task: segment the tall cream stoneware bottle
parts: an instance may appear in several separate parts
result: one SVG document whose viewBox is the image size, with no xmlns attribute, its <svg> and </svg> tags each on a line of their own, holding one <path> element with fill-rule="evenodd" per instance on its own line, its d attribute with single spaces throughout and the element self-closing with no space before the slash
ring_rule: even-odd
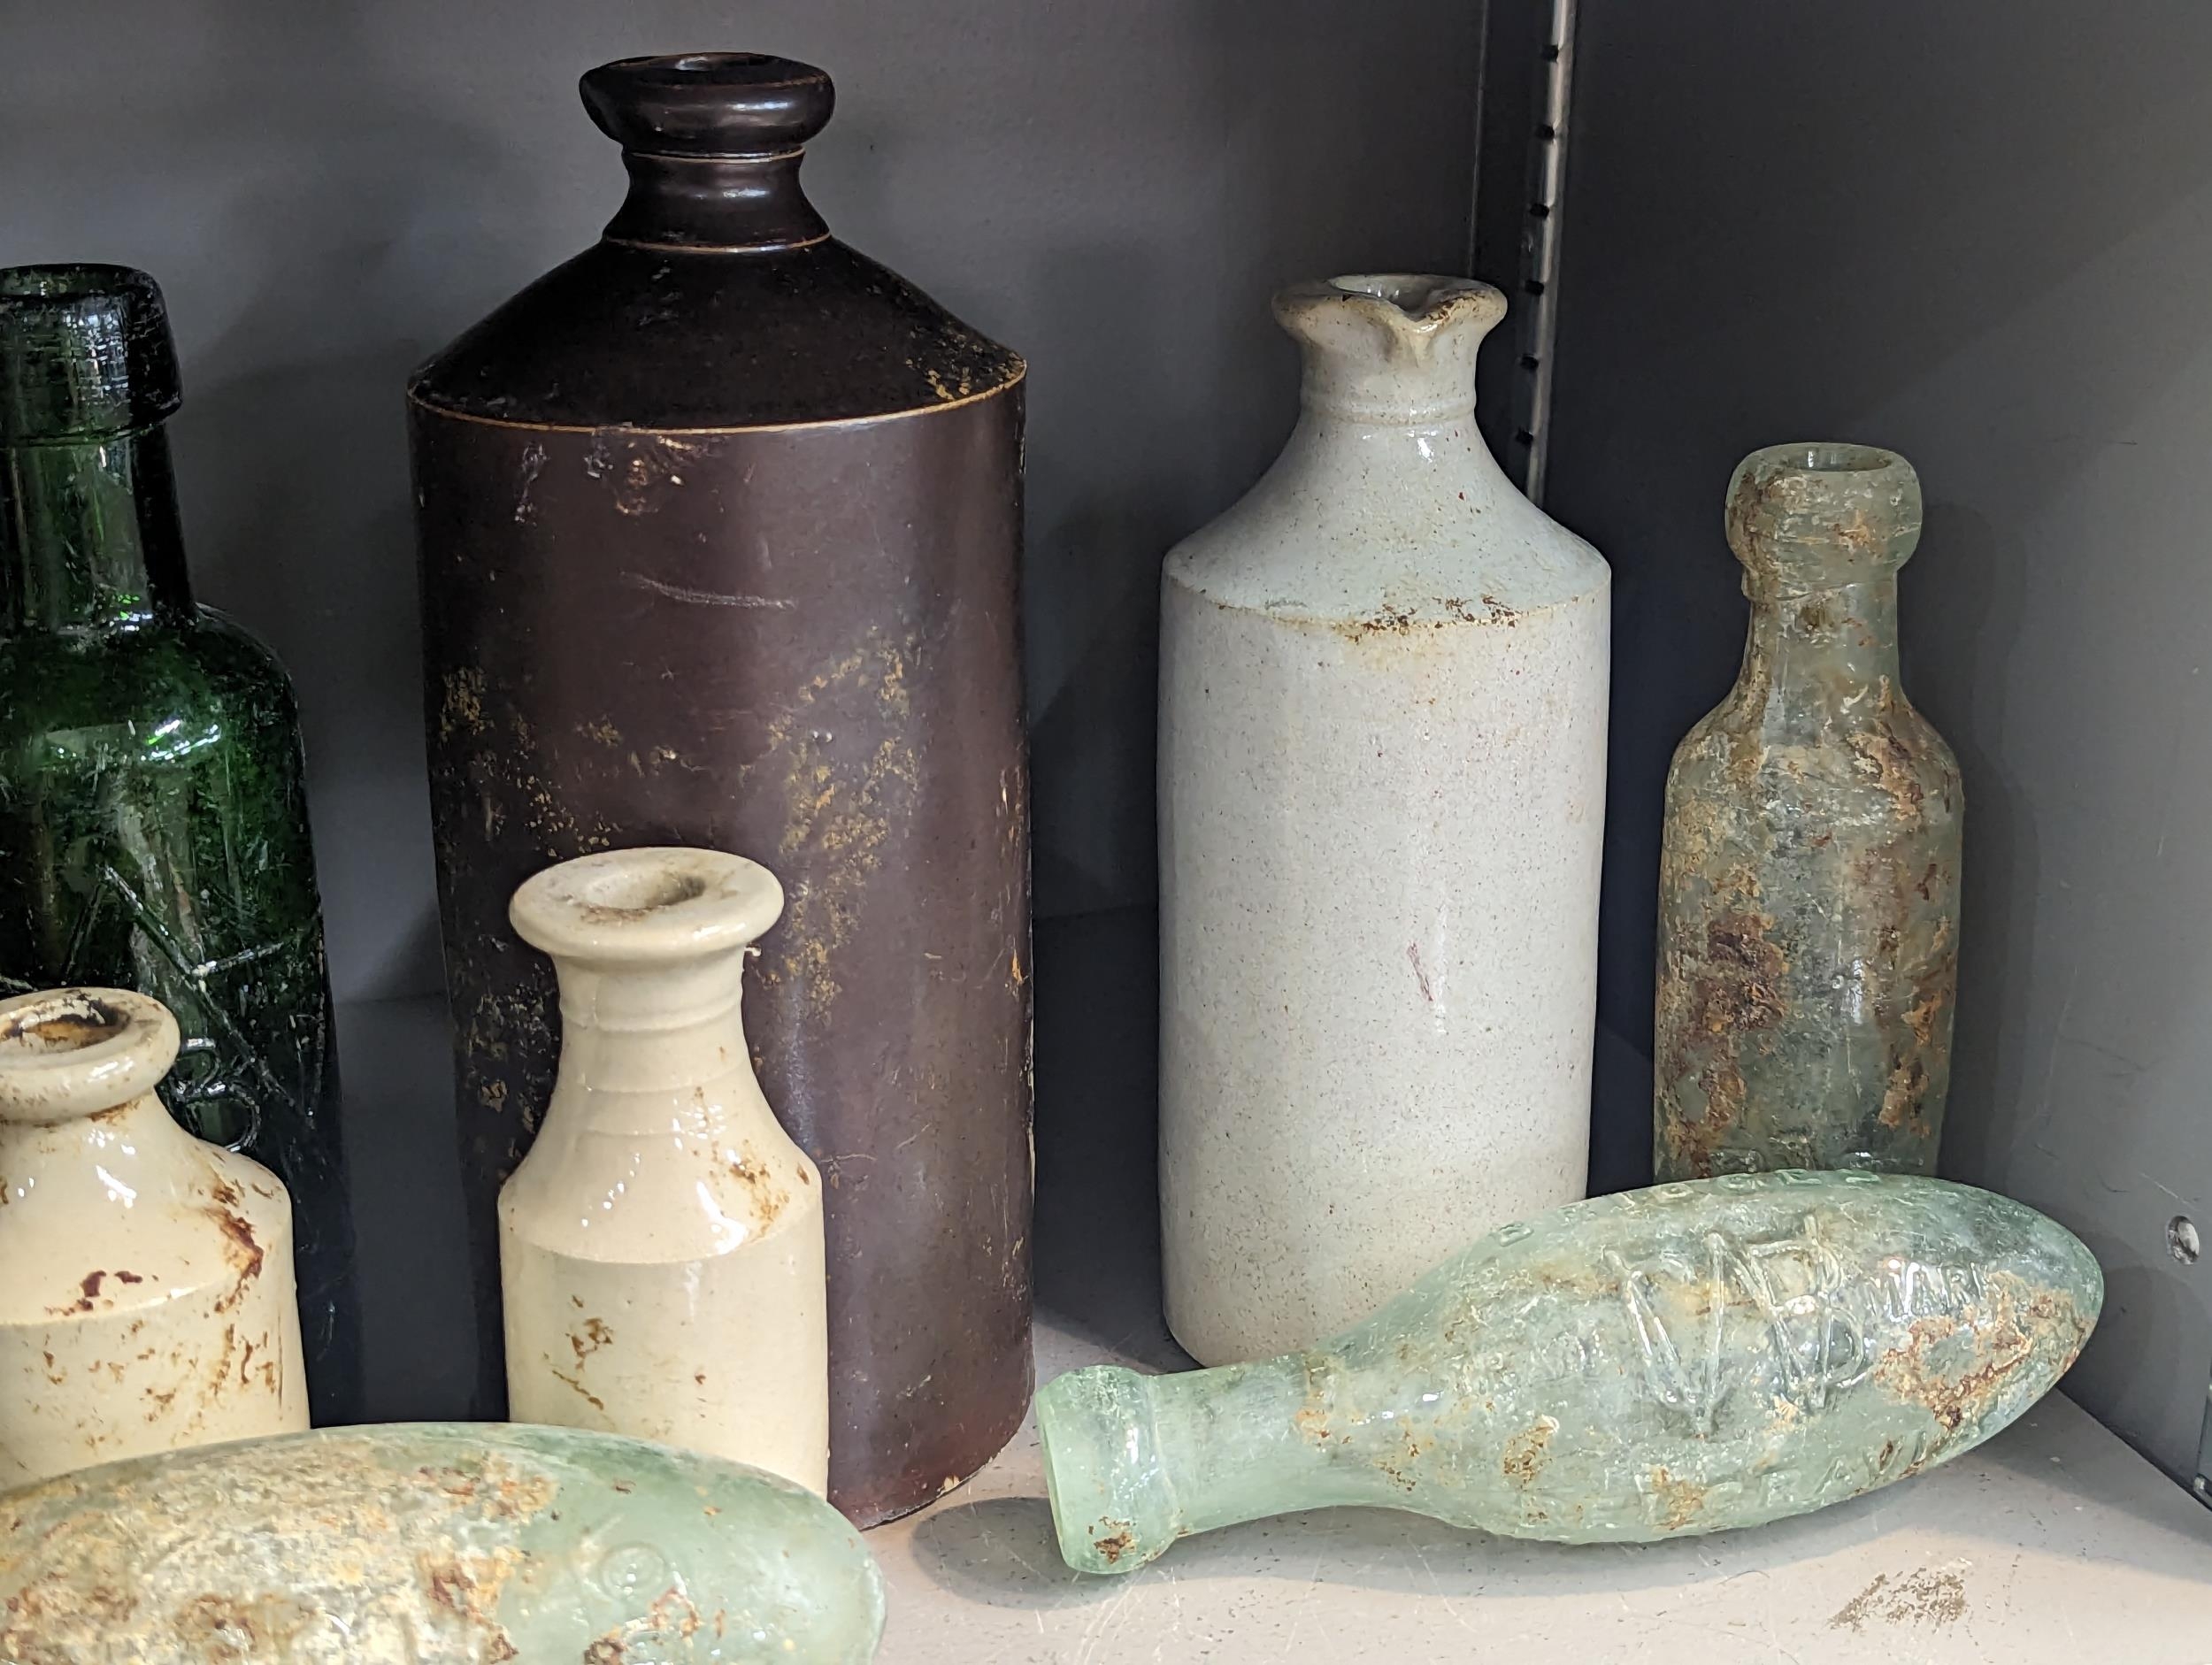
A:
<svg viewBox="0 0 2212 1665">
<path fill-rule="evenodd" d="M 1161 1160 L 1167 1317 L 1181 1344 L 1208 1365 L 1301 1349 L 1354 1324 L 1449 1254 L 1498 1225 L 1585 1194 L 1607 715 L 1609 573 L 1601 556 L 1520 496 L 1489 455 L 1473 419 L 1475 355 L 1506 306 L 1494 288 L 1450 277 L 1379 274 L 1300 284 L 1275 297 L 1275 316 L 1303 349 L 1302 413 L 1281 457 L 1246 497 L 1169 555 L 1164 573 L 1159 765 L 1163 1001 Z"/>
<path fill-rule="evenodd" d="M 553 958 L 558 983 L 562 1042 L 556 1086 L 534 1146 L 500 1193 L 501 1261 L 509 1393 L 513 1420 L 614 1431 L 749 1462 L 823 1492 L 828 1477 L 828 1377 L 823 1204 L 818 1170 L 779 1124 L 757 1083 L 740 1013 L 742 966 L 751 944 L 779 918 L 783 891 L 768 870 L 735 856 L 695 848 L 639 848 L 591 855 L 545 870 L 517 890 L 510 915 L 518 934 Z"/>
<path fill-rule="evenodd" d="M 294 1270 L 291 1203 L 280 1182 L 258 1162 L 185 1133 L 154 1094 L 179 1053 L 179 1026 L 164 1004 L 139 994 L 104 988 L 68 988 L 0 1001 L 0 1490 L 90 1465 L 186 1446 L 306 1430 L 309 1418 Z"/>
</svg>

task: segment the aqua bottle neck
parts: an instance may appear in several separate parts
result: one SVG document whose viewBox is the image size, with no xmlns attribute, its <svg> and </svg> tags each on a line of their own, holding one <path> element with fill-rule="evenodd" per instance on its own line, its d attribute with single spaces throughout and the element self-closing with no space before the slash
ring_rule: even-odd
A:
<svg viewBox="0 0 2212 1665">
<path fill-rule="evenodd" d="M 189 613 L 192 604 L 166 434 L 158 426 L 116 436 L 0 446 L 0 629 L 93 633 L 132 628 Z"/>
<path fill-rule="evenodd" d="M 1893 696 L 1899 686 L 1898 587 L 1894 571 L 1867 582 L 1795 593 L 1754 582 L 1746 583 L 1751 614 L 1738 694 L 1758 706 L 1813 707 L 1847 717 L 1864 705 L 1868 715 Z"/>
<path fill-rule="evenodd" d="M 1396 1501 L 1371 1462 L 1364 1428 L 1333 1421 L 1340 1363 L 1328 1354 L 1310 1354 L 1148 1379 L 1161 1471 L 1173 1477 L 1174 1501 L 1183 1533 L 1202 1532 L 1300 1508 Z"/>
</svg>

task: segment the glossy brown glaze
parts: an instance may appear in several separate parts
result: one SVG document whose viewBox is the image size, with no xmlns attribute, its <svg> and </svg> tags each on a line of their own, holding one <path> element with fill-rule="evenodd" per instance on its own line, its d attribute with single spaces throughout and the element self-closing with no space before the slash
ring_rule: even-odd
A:
<svg viewBox="0 0 2212 1665">
<path fill-rule="evenodd" d="M 889 272 L 824 235 L 798 188 L 796 150 L 829 114 L 827 78 L 780 60 L 718 57 L 610 65 L 586 78 L 586 104 L 611 134 L 668 153 L 626 152 L 633 191 L 603 242 L 525 290 L 419 372 L 410 399 L 421 550 L 432 788 L 479 1314 L 478 1415 L 496 1414 L 503 1400 L 493 1196 L 527 1147 L 554 1078 L 558 1030 L 550 975 L 505 921 L 511 890 L 547 863 L 609 847 L 687 843 L 753 857 L 780 875 L 789 902 L 750 977 L 746 1020 L 765 1093 L 827 1184 L 833 1419 L 831 1499 L 864 1525 L 918 1508 L 986 1462 L 1020 1423 L 1031 1383 L 1027 793 L 1018 641 L 1022 364 Z"/>
</svg>

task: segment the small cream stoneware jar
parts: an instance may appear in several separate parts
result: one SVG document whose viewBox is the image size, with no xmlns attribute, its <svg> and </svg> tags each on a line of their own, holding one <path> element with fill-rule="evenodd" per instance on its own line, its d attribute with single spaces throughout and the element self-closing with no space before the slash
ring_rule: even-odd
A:
<svg viewBox="0 0 2212 1665">
<path fill-rule="evenodd" d="M 1301 284 L 1276 296 L 1275 315 L 1304 351 L 1302 412 L 1282 455 L 1247 496 L 1170 554 L 1164 574 L 1159 771 L 1163 996 L 1161 1168 L 1168 1322 L 1183 1346 L 1209 1366 L 1302 1348 L 1352 1325 L 1440 1261 L 1498 1225 L 1585 1194 L 1607 717 L 1610 574 L 1601 556 L 1520 496 L 1489 455 L 1473 419 L 1476 351 L 1506 307 L 1495 288 L 1462 279 L 1386 274 Z"/>
<path fill-rule="evenodd" d="M 828 1478 L 828 1375 L 823 1198 L 818 1170 L 778 1124 L 756 1080 L 741 1017 L 741 971 L 749 948 L 780 915 L 783 892 L 769 871 L 741 857 L 700 848 L 640 848 L 591 855 L 547 870 L 519 887 L 510 911 L 517 932 L 555 962 L 563 1032 L 557 1084 L 536 1141 L 500 1194 L 501 1259 L 511 1416 L 517 1421 L 572 1425 L 626 1434 L 754 1464 L 822 1492 Z"/>
<path fill-rule="evenodd" d="M 94 1464 L 176 1448 L 304 1430 L 310 1425 L 294 1272 L 291 1202 L 278 1178 L 252 1160 L 195 1139 L 174 1123 L 154 1093 L 178 1055 L 179 1029 L 165 1006 L 137 993 L 77 987 L 0 1001 L 0 1489 Z"/>
</svg>

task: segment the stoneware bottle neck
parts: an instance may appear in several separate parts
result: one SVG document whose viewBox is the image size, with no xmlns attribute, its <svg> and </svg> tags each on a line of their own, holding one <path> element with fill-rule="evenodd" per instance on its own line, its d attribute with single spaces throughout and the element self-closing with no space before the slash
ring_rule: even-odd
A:
<svg viewBox="0 0 2212 1665">
<path fill-rule="evenodd" d="M 0 1003 L 0 1185 L 58 1185 L 73 1191 L 72 1154 L 88 1159 L 78 1167 L 84 1180 L 96 1179 L 104 1200 L 128 1208 L 189 1136 L 175 1124 L 153 1092 L 175 1061 L 179 1028 L 165 1006 L 132 992 L 98 988 L 77 988 L 27 994 Z M 16 1200 L 11 1190 L 0 1189 L 0 1204 Z"/>
<path fill-rule="evenodd" d="M 781 913 L 781 888 L 765 868 L 720 852 L 686 848 L 645 848 L 609 852 L 562 863 L 526 882 L 515 895 L 510 915 L 519 935 L 553 958 L 560 993 L 563 1078 L 582 1089 L 661 1093 L 751 1069 L 740 1014 L 743 962 L 749 946 Z"/>
<path fill-rule="evenodd" d="M 1477 356 L 1483 338 L 1505 313 L 1505 300 L 1495 288 L 1470 280 L 1417 274 L 1349 275 L 1294 285 L 1277 294 L 1272 306 L 1278 321 L 1300 344 L 1302 355 L 1302 420 L 1409 431 L 1457 427 L 1471 435 Z"/>
<path fill-rule="evenodd" d="M 607 241 L 672 251 L 772 253 L 802 248 L 827 238 L 827 226 L 808 200 L 798 178 L 804 145 L 826 124 L 834 104 L 828 75 L 810 65 L 758 54 L 720 53 L 626 59 L 600 66 L 584 75 L 580 88 L 587 109 L 602 129 L 621 144 L 631 186 L 623 206 L 604 231 Z"/>
</svg>

